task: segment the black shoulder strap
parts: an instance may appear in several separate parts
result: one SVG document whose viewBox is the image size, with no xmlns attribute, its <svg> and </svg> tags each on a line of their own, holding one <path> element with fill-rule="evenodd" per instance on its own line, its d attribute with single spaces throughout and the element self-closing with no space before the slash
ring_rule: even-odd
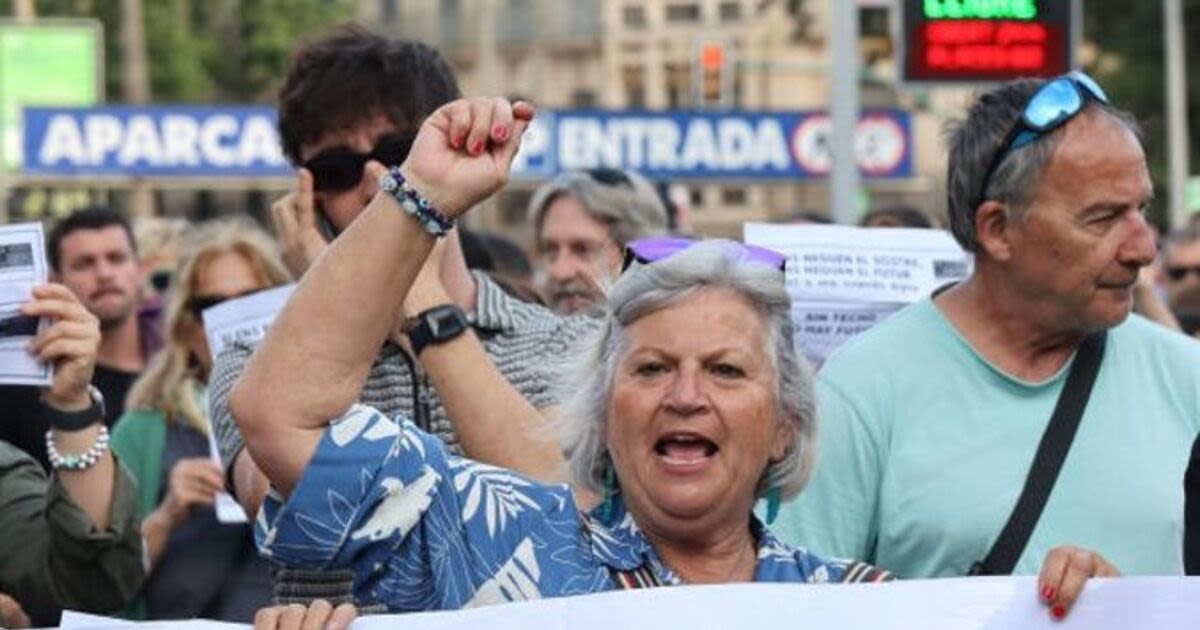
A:
<svg viewBox="0 0 1200 630">
<path fill-rule="evenodd" d="M 1008 520 L 986 557 L 972 566 L 970 575 L 1009 575 L 1014 568 L 1036 526 L 1069 451 L 1092 390 L 1104 353 L 1106 331 L 1090 334 L 1080 346 L 1052 415 L 1040 442 L 1021 494 Z"/>
</svg>

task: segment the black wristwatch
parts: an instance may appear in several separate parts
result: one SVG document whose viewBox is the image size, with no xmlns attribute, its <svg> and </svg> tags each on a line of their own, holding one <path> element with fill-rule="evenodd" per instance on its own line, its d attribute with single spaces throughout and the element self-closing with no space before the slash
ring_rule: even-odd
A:
<svg viewBox="0 0 1200 630">
<path fill-rule="evenodd" d="M 406 325 L 407 334 L 414 354 L 419 355 L 424 348 L 430 345 L 438 345 L 454 339 L 466 332 L 470 325 L 463 310 L 457 306 L 448 304 L 434 307 L 420 313 Z"/>
<path fill-rule="evenodd" d="M 89 384 L 88 391 L 92 403 L 88 408 L 78 411 L 63 411 L 55 408 L 47 402 L 42 401 L 43 413 L 50 427 L 65 431 L 78 431 L 104 421 L 105 415 L 105 407 L 102 393 L 95 387 Z"/>
</svg>

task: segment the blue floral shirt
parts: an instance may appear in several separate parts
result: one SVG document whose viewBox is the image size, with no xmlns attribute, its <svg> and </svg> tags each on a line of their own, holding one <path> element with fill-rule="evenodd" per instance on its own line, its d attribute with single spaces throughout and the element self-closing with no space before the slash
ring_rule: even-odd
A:
<svg viewBox="0 0 1200 630">
<path fill-rule="evenodd" d="M 354 594 L 359 603 L 382 604 L 393 612 L 453 609 L 496 603 L 600 592 L 617 588 L 616 576 L 635 571 L 649 572 L 657 584 L 680 584 L 680 578 L 664 564 L 618 499 L 607 512 L 578 513 L 569 486 L 539 484 L 511 471 L 447 454 L 442 442 L 406 421 L 398 425 L 370 407 L 357 405 L 331 424 L 297 486 L 285 503 L 274 492 L 268 495 L 255 526 L 260 552 L 283 566 L 312 569 L 350 568 L 354 573 Z M 815 583 L 888 579 L 889 575 L 861 563 L 823 560 L 803 550 L 784 545 L 749 515 L 759 547 L 755 581 Z"/>
</svg>

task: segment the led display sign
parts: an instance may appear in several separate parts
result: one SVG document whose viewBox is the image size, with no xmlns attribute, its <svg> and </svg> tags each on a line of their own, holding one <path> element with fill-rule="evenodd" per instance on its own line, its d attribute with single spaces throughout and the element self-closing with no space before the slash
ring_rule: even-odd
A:
<svg viewBox="0 0 1200 630">
<path fill-rule="evenodd" d="M 1072 66 L 1072 0 L 903 0 L 903 46 L 901 74 L 904 80 L 926 82 L 997 81 L 1026 76 L 1050 77 L 1069 71 Z"/>
</svg>

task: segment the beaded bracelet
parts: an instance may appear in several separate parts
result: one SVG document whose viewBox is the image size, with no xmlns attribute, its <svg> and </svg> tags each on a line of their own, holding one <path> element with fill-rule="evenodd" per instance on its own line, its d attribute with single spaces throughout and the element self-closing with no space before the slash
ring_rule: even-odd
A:
<svg viewBox="0 0 1200 630">
<path fill-rule="evenodd" d="M 429 200 L 413 189 L 404 177 L 399 167 L 393 167 L 379 177 L 379 188 L 392 196 L 402 207 L 407 215 L 411 216 L 428 232 L 438 238 L 446 236 L 454 227 L 456 221 L 437 210 Z"/>
<path fill-rule="evenodd" d="M 99 433 L 95 441 L 89 450 L 82 454 L 61 455 L 56 448 L 52 430 L 46 432 L 45 436 L 47 453 L 49 462 L 54 469 L 62 469 L 76 471 L 83 471 L 95 465 L 109 448 L 109 433 L 106 427 L 101 424 Z"/>
</svg>

